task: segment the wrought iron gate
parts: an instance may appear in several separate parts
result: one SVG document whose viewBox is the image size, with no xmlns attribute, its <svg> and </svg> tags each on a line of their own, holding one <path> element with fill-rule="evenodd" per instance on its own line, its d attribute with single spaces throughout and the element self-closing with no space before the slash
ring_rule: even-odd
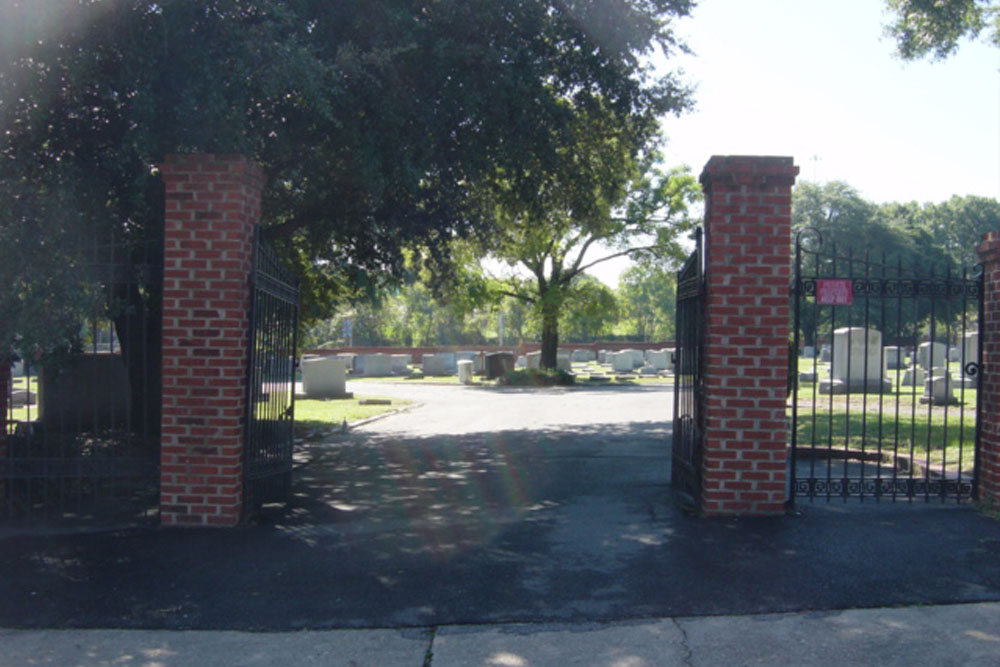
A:
<svg viewBox="0 0 1000 667">
<path fill-rule="evenodd" d="M 95 526 L 147 522 L 156 518 L 159 491 L 162 293 L 162 236 L 157 228 L 133 237 L 117 232 L 59 256 L 67 271 L 64 298 L 52 307 L 59 312 L 47 322 L 42 308 L 37 309 L 38 321 L 20 321 L 14 337 L 25 342 L 21 349 L 0 352 L 0 522 L 33 523 L 41 521 Z M 43 328 L 62 317 L 67 329 L 46 344 L 28 344 Z"/>
<path fill-rule="evenodd" d="M 295 364 L 296 338 L 298 319 L 298 288 L 295 280 L 283 265 L 271 247 L 261 237 L 258 229 L 254 242 L 254 266 L 252 274 L 252 295 L 246 433 L 244 452 L 244 517 L 254 512 L 264 503 L 286 501 L 290 491 L 293 450 Z"/>
<path fill-rule="evenodd" d="M 677 275 L 676 337 L 674 411 L 671 462 L 671 483 L 676 494 L 687 504 L 697 507 L 701 492 L 701 475 L 703 426 L 703 343 L 704 295 L 702 233 L 700 228 L 695 234 L 696 247 Z"/>
<path fill-rule="evenodd" d="M 795 380 L 790 406 L 792 499 L 929 500 L 962 502 L 976 496 L 976 484 L 979 400 L 976 389 L 981 380 L 980 317 L 984 287 L 981 272 L 936 271 L 927 267 L 906 267 L 885 257 L 821 251 L 822 241 L 817 232 L 813 249 L 805 249 L 801 232 L 795 247 L 795 273 L 792 292 L 794 318 Z"/>
</svg>

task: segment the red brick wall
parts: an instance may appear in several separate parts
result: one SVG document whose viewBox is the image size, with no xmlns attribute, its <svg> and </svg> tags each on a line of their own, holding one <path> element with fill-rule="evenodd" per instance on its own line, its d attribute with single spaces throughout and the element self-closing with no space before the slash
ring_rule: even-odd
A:
<svg viewBox="0 0 1000 667">
<path fill-rule="evenodd" d="M 161 524 L 166 525 L 232 526 L 240 521 L 242 506 L 242 468 L 248 347 L 249 274 L 252 266 L 252 238 L 259 215 L 262 175 L 259 168 L 241 156 L 192 154 L 168 156 L 161 169 L 166 189 L 163 338 L 163 392 L 161 466 Z"/>
<path fill-rule="evenodd" d="M 763 515 L 784 513 L 786 497 L 786 388 L 788 368 L 789 303 L 789 260 L 791 189 L 798 171 L 791 158 L 714 156 L 700 175 L 706 199 L 705 241 L 706 245 L 705 434 L 703 457 L 701 510 L 707 515 Z"/>
<path fill-rule="evenodd" d="M 985 235 L 978 249 L 984 270 L 984 288 L 985 292 L 981 328 L 982 365 L 980 380 L 980 399 L 981 411 L 978 416 L 980 432 L 980 453 L 978 475 L 978 491 L 980 499 L 993 508 L 1000 508 L 1000 230 Z"/>
</svg>

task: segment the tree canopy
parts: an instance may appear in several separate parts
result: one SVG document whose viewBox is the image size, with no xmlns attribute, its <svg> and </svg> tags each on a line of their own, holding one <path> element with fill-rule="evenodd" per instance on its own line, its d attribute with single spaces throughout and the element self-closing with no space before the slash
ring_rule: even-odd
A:
<svg viewBox="0 0 1000 667">
<path fill-rule="evenodd" d="M 908 61 L 930 56 L 934 59 L 943 59 L 955 53 L 962 39 L 976 39 L 982 32 L 987 31 L 989 41 L 1000 47 L 1000 4 L 986 0 L 886 0 L 886 6 L 892 18 L 885 32 L 896 41 L 899 55 Z"/>
<path fill-rule="evenodd" d="M 500 171 L 527 185 L 536 166 L 557 163 L 573 117 L 566 101 L 583 104 L 597 98 L 618 114 L 644 122 L 686 104 L 688 92 L 673 73 L 655 78 L 642 58 L 656 48 L 670 54 L 679 48 L 672 21 L 689 13 L 691 0 L 494 0 L 485 4 L 457 0 L 155 0 L 4 0 L 0 8 L 0 183 L 0 225 L 6 230 L 27 226 L 46 238 L 92 238 L 111 233 L 139 234 L 156 228 L 162 216 L 157 166 L 168 153 L 193 151 L 245 153 L 262 163 L 268 179 L 263 204 L 265 227 L 283 255 L 296 261 L 305 283 L 304 315 L 308 320 L 324 313 L 352 289 L 403 273 L 403 249 L 418 242 L 433 255 L 445 254 L 452 239 L 488 225 L 492 214 L 472 194 L 474 185 Z M 24 260 L 10 271 L 40 282 L 44 267 Z"/>
</svg>

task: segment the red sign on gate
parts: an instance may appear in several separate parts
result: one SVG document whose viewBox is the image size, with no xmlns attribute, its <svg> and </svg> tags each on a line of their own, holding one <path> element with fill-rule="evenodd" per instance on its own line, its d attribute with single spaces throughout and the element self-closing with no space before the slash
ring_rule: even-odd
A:
<svg viewBox="0 0 1000 667">
<path fill-rule="evenodd" d="M 816 303 L 822 305 L 851 305 L 852 301 L 852 287 L 851 280 L 847 279 L 816 279 Z"/>
</svg>

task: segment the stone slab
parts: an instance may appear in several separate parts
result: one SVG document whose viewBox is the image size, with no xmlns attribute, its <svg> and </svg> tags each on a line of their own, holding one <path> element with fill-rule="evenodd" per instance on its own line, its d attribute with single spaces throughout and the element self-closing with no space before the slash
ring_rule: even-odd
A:
<svg viewBox="0 0 1000 667">
<path fill-rule="evenodd" d="M 608 359 L 614 372 L 630 372 L 634 369 L 633 362 L 633 357 L 630 351 L 626 350 L 625 351 L 608 353 Z"/>
<path fill-rule="evenodd" d="M 457 363 L 457 372 L 460 383 L 465 384 L 471 384 L 473 380 L 473 374 L 474 362 L 470 359 L 460 359 Z"/>
<path fill-rule="evenodd" d="M 393 375 L 393 365 L 392 356 L 388 354 L 378 353 L 359 355 L 359 360 L 363 360 L 362 365 L 364 375 L 372 377 L 387 377 Z"/>
<path fill-rule="evenodd" d="M 450 374 L 448 360 L 444 356 L 436 354 L 424 354 L 422 358 L 422 371 L 425 376 L 444 376 Z"/>
<path fill-rule="evenodd" d="M 332 357 L 304 358 L 300 364 L 303 381 L 303 391 L 306 397 L 311 399 L 340 398 L 346 395 L 346 367 L 343 359 Z"/>
</svg>

